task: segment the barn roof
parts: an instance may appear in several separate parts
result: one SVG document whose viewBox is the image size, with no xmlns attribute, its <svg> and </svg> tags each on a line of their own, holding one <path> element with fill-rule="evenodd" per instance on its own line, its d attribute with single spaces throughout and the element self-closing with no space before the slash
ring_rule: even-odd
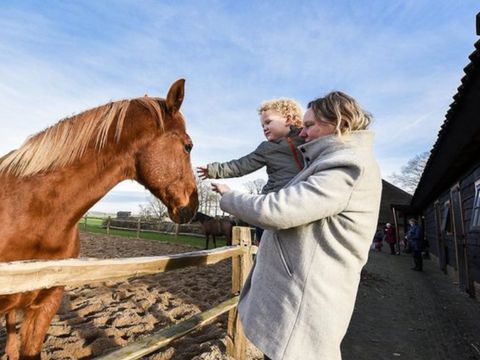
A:
<svg viewBox="0 0 480 360">
<path fill-rule="evenodd" d="M 385 180 L 382 180 L 382 194 L 380 208 L 379 218 L 378 222 L 381 223 L 393 222 L 393 215 L 391 207 L 393 205 L 402 205 L 407 206 L 411 203 L 412 196 L 408 193 L 394 185 L 390 183 Z"/>
<path fill-rule="evenodd" d="M 434 200 L 443 192 L 451 187 L 458 181 L 459 177 L 479 160 L 480 148 L 480 40 L 474 44 L 475 50 L 469 57 L 470 62 L 464 69 L 464 75 L 455 95 L 438 134 L 437 139 L 431 150 L 430 155 L 412 200 L 412 208 L 420 210 Z M 477 34 L 480 34 L 480 12 L 477 16 Z"/>
</svg>

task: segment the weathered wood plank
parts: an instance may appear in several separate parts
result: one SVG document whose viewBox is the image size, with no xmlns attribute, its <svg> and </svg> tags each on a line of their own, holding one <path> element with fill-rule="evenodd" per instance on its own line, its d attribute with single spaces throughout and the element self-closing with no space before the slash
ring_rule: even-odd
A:
<svg viewBox="0 0 480 360">
<path fill-rule="evenodd" d="M 159 349 L 167 345 L 176 339 L 181 337 L 193 331 L 233 308 L 238 304 L 238 295 L 222 303 L 211 309 L 199 314 L 193 316 L 186 320 L 137 341 L 107 355 L 95 359 L 98 360 L 129 360 L 138 359 Z"/>
<path fill-rule="evenodd" d="M 232 257 L 232 293 L 235 295 L 239 293 L 243 285 L 252 266 L 252 258 L 251 233 L 249 228 L 243 227 L 234 227 L 232 231 L 232 245 L 238 245 L 246 251 L 238 256 Z M 245 360 L 248 342 L 240 322 L 238 315 L 237 308 L 233 308 L 229 313 L 228 320 L 226 344 L 228 354 L 238 360 Z"/>
<path fill-rule="evenodd" d="M 0 263 L 0 295 L 10 294 L 65 285 L 77 285 L 115 279 L 119 279 L 164 272 L 190 266 L 199 266 L 213 264 L 225 259 L 242 254 L 249 249 L 238 247 L 224 247 L 211 250 L 204 250 L 181 254 L 153 257 L 142 257 L 115 259 L 71 259 L 52 261 L 20 261 L 8 263 Z"/>
</svg>

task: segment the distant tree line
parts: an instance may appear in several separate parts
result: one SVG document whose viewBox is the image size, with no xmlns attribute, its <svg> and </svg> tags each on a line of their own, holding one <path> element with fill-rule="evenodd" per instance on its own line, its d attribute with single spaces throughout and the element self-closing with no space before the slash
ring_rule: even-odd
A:
<svg viewBox="0 0 480 360">
<path fill-rule="evenodd" d="M 198 211 L 213 216 L 225 216 L 224 212 L 220 208 L 220 195 L 212 191 L 209 184 L 197 177 L 196 179 L 199 203 Z M 142 220 L 158 220 L 163 221 L 168 218 L 168 212 L 166 206 L 158 199 L 152 195 L 148 199 L 148 204 L 144 205 L 139 205 L 140 209 L 139 214 Z M 260 194 L 263 187 L 266 183 L 266 181 L 262 179 L 254 179 L 256 180 L 244 182 L 243 184 L 248 194 Z"/>
<path fill-rule="evenodd" d="M 394 173 L 390 176 L 393 183 L 405 191 L 413 195 L 422 175 L 430 154 L 429 152 L 424 152 L 422 153 L 418 154 L 408 161 L 406 165 L 402 166 L 399 173 Z"/>
</svg>

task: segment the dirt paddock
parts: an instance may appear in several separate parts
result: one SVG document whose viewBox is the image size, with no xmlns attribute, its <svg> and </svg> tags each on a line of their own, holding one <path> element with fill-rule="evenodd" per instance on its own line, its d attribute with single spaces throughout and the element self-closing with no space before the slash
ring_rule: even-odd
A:
<svg viewBox="0 0 480 360">
<path fill-rule="evenodd" d="M 421 360 L 437 359 L 441 360 L 480 359 L 480 307 L 477 301 L 460 292 L 457 284 L 452 284 L 431 260 L 425 260 L 423 273 L 411 271 L 412 260 L 410 255 L 394 256 L 384 253 L 371 252 L 362 276 L 352 321 L 342 345 L 342 359 L 347 360 L 396 359 Z M 43 359 L 90 359 L 110 352 L 126 344 L 213 307 L 230 297 L 231 275 L 231 260 L 227 259 L 215 265 L 189 268 L 117 282 L 100 283 L 81 287 L 68 288 L 61 307 L 50 326 L 43 350 Z M 230 358 L 226 355 L 225 343 L 227 319 L 224 315 L 214 322 L 149 356 L 144 359 L 209 360 L 225 360 Z M 139 240 L 82 233 L 82 256 L 102 258 L 160 255 L 193 251 L 193 247 L 146 240 Z M 0 322 L 0 352 L 5 348 L 5 326 L 3 318 Z M 257 349 L 249 348 L 248 360 L 258 360 L 263 358 Z"/>
<path fill-rule="evenodd" d="M 192 267 L 155 275 L 141 277 L 123 281 L 107 282 L 77 287 L 68 287 L 61 306 L 50 327 L 43 348 L 42 359 L 90 359 L 110 352 L 128 343 L 206 310 L 231 297 L 231 259 L 210 266 Z M 144 359 L 167 360 L 203 359 L 205 360 L 230 359 L 225 353 L 225 343 L 227 318 L 225 314 L 214 322 L 147 357 Z M 154 241 L 81 233 L 81 257 L 110 258 L 163 255 L 193 251 L 198 249 L 185 245 L 171 244 Z M 4 352 L 5 338 L 5 326 L 3 318 L 0 327 L 0 354 Z M 255 349 L 250 349 L 249 358 L 260 359 L 262 355 Z"/>
</svg>

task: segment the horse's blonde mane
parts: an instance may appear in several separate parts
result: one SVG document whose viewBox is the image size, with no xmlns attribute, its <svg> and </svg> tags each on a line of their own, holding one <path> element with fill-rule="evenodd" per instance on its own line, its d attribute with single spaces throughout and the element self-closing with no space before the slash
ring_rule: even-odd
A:
<svg viewBox="0 0 480 360">
<path fill-rule="evenodd" d="M 132 102 L 136 102 L 147 109 L 157 120 L 158 127 L 163 129 L 163 111 L 157 98 L 144 97 L 135 99 L 118 101 L 109 103 L 60 121 L 41 132 L 28 138 L 20 148 L 11 152 L 0 159 L 0 173 L 10 173 L 20 177 L 32 175 L 48 170 L 60 168 L 71 164 L 83 156 L 92 143 L 98 151 L 105 147 L 108 141 L 108 134 L 115 123 L 114 138 L 117 143 L 120 139 L 127 111 Z"/>
</svg>

